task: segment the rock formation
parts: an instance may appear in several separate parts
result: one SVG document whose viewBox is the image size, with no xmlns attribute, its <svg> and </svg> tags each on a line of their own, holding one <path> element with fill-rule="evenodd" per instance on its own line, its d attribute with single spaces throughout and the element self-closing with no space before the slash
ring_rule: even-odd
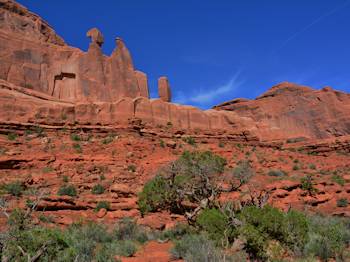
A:
<svg viewBox="0 0 350 262">
<path fill-rule="evenodd" d="M 191 106 L 178 105 L 171 102 L 171 90 L 167 77 L 160 77 L 158 81 L 159 99 L 150 99 L 147 75 L 139 70 L 135 70 L 130 52 L 121 38 L 116 38 L 116 48 L 110 56 L 104 55 L 101 49 L 105 39 L 102 34 L 96 27 L 86 32 L 91 41 L 87 52 L 68 46 L 45 21 L 22 6 L 11 0 L 0 0 L 0 95 L 1 105 L 0 122 L 4 123 L 15 122 L 61 126 L 66 124 L 124 126 L 135 119 L 139 119 L 150 126 L 163 126 L 170 125 L 176 130 L 191 133 L 201 130 L 205 132 L 216 132 L 236 134 L 245 139 L 268 141 L 274 140 L 326 138 L 350 134 L 350 95 L 327 88 L 317 91 L 310 88 L 287 83 L 277 85 L 255 100 L 237 99 L 217 106 L 210 110 L 203 111 Z"/>
<path fill-rule="evenodd" d="M 223 103 L 214 107 L 215 110 L 232 112 L 236 113 L 239 117 L 251 119 L 255 124 L 254 132 L 263 140 L 293 139 L 304 140 L 311 138 L 321 139 L 341 136 L 350 134 L 350 95 L 333 89 L 327 86 L 321 90 L 315 90 L 311 88 L 290 83 L 284 82 L 273 87 L 265 93 L 254 100 L 238 99 Z"/>
<path fill-rule="evenodd" d="M 168 79 L 166 79 L 168 78 L 163 76 L 158 79 L 158 91 L 160 99 L 164 101 L 165 102 L 171 102 L 171 91 Z"/>
</svg>

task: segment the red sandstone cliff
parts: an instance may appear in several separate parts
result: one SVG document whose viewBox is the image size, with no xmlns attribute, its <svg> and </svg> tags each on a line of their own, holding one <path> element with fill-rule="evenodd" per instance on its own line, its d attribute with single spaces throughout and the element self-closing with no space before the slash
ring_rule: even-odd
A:
<svg viewBox="0 0 350 262">
<path fill-rule="evenodd" d="M 287 83 L 283 83 L 272 88 L 266 93 L 254 100 L 237 99 L 217 106 L 212 110 L 203 111 L 194 107 L 179 105 L 171 103 L 171 90 L 167 77 L 160 77 L 158 85 L 160 99 L 149 99 L 147 75 L 134 69 L 131 55 L 121 38 L 116 38 L 116 47 L 111 56 L 104 55 L 101 50 L 104 40 L 102 33 L 95 27 L 86 33 L 91 40 L 88 51 L 84 52 L 79 49 L 66 45 L 63 41 L 45 21 L 22 6 L 11 0 L 0 0 L 0 122 L 6 124 L 16 123 L 27 124 L 42 124 L 58 126 L 69 125 L 100 125 L 113 126 L 124 125 L 136 119 L 150 126 L 171 126 L 177 131 L 193 133 L 230 135 L 246 141 L 259 139 L 263 141 L 294 139 L 319 139 L 335 137 L 350 134 L 350 95 L 327 88 L 319 91 L 306 87 Z"/>
<path fill-rule="evenodd" d="M 255 131 L 264 140 L 293 139 L 300 140 L 309 138 L 318 139 L 337 137 L 350 134 L 350 95 L 333 89 L 327 86 L 321 90 L 317 90 L 307 87 L 285 82 L 273 87 L 265 93 L 254 100 L 238 99 L 223 103 L 214 107 L 215 110 L 235 112 L 239 117 L 251 119 L 256 125 Z"/>
</svg>

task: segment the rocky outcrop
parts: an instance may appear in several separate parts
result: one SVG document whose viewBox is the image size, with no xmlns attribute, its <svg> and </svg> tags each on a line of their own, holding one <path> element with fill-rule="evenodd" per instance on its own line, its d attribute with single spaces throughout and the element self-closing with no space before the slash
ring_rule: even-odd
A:
<svg viewBox="0 0 350 262">
<path fill-rule="evenodd" d="M 160 99 L 166 102 L 171 102 L 171 91 L 168 79 L 166 79 L 168 78 L 163 76 L 158 79 L 158 91 Z"/>
<path fill-rule="evenodd" d="M 219 133 L 224 134 L 228 137 L 231 135 L 241 141 L 257 141 L 257 138 L 248 129 L 245 122 L 241 122 L 236 118 L 234 113 L 221 112 L 212 110 L 202 111 L 194 107 L 177 105 L 172 103 L 165 102 L 160 99 L 149 99 L 141 96 L 134 98 L 124 97 L 113 103 L 107 102 L 83 103 L 76 103 L 59 100 L 54 97 L 35 91 L 13 85 L 0 79 L 0 125 L 11 125 L 15 124 L 28 125 L 45 125 L 49 127 L 78 126 L 105 126 L 119 128 L 121 127 L 126 128 L 130 126 L 135 119 L 141 120 L 142 126 L 155 127 L 162 127 L 169 132 L 176 132 L 180 130 L 188 134 L 202 133 L 211 134 Z"/>
<path fill-rule="evenodd" d="M 36 41 L 49 43 L 57 45 L 63 46 L 66 44 L 61 37 L 57 35 L 47 22 L 37 15 L 30 12 L 26 8 L 12 0 L 0 0 L 0 30 L 11 34 L 16 37 L 30 41 Z"/>
<path fill-rule="evenodd" d="M 87 52 L 69 46 L 55 33 L 51 27 L 38 16 L 11 0 L 0 0 L 0 98 L 1 104 L 0 123 L 7 123 L 11 122 L 54 125 L 56 126 L 75 123 L 82 125 L 105 125 L 109 126 L 124 125 L 135 119 L 141 119 L 142 123 L 157 126 L 171 126 L 177 129 L 185 130 L 189 133 L 202 132 L 218 132 L 241 134 L 248 140 L 252 138 L 264 141 L 295 139 L 303 140 L 336 137 L 350 134 L 350 95 L 327 88 L 318 91 L 304 86 L 287 83 L 277 85 L 255 100 L 237 99 L 219 105 L 210 110 L 203 111 L 191 106 L 178 105 L 170 102 L 172 94 L 167 77 L 160 77 L 158 81 L 159 99 L 150 99 L 147 75 L 141 71 L 135 70 L 130 52 L 121 38 L 116 38 L 116 48 L 110 56 L 104 55 L 101 48 L 104 42 L 103 35 L 96 27 L 86 32 L 91 41 Z"/>
<path fill-rule="evenodd" d="M 218 111 L 235 112 L 239 117 L 249 119 L 256 125 L 251 129 L 263 140 L 282 140 L 286 139 L 293 140 L 321 139 L 341 136 L 350 134 L 350 95 L 333 89 L 327 86 L 321 90 L 317 90 L 307 87 L 285 82 L 275 86 L 259 97 L 254 100 L 238 99 L 223 103 L 213 108 Z"/>
<path fill-rule="evenodd" d="M 148 97 L 147 76 L 139 71 L 135 71 L 130 53 L 121 39 L 116 38 L 116 48 L 109 58 L 102 53 L 101 47 L 104 41 L 104 37 L 98 29 L 94 28 L 88 31 L 87 36 L 92 40 L 86 53 L 78 49 L 67 46 L 61 38 L 52 30 L 50 26 L 39 17 L 13 1 L 7 0 L 0 0 L 0 55 L 2 59 L 0 65 L 0 78 L 18 86 L 44 93 L 63 101 L 78 102 L 115 102 L 124 97 L 135 98 L 139 96 Z"/>
</svg>

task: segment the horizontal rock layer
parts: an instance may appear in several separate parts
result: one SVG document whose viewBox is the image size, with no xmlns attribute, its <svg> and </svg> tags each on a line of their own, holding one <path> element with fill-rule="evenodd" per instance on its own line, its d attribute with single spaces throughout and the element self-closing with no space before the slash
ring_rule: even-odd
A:
<svg viewBox="0 0 350 262">
<path fill-rule="evenodd" d="M 315 90 L 311 88 L 290 83 L 285 82 L 273 87 L 268 91 L 254 100 L 242 99 L 237 99 L 223 103 L 214 107 L 215 110 L 233 112 L 240 117 L 249 119 L 256 125 L 256 131 L 262 140 L 294 139 L 296 140 L 321 139 L 341 136 L 350 134 L 350 94 L 348 94 L 334 90 L 330 87 L 326 87 L 321 90 Z"/>
</svg>

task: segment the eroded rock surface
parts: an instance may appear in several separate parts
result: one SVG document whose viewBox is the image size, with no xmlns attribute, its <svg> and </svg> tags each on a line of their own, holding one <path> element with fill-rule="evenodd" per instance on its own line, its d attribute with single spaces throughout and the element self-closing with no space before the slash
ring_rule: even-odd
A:
<svg viewBox="0 0 350 262">
<path fill-rule="evenodd" d="M 333 89 L 327 86 L 321 90 L 315 90 L 311 88 L 290 83 L 285 82 L 273 87 L 265 93 L 254 100 L 238 99 L 223 103 L 214 107 L 215 110 L 233 112 L 242 118 L 250 118 L 255 124 L 254 131 L 263 141 L 288 139 L 293 140 L 321 139 L 341 136 L 350 134 L 350 95 Z"/>
</svg>

